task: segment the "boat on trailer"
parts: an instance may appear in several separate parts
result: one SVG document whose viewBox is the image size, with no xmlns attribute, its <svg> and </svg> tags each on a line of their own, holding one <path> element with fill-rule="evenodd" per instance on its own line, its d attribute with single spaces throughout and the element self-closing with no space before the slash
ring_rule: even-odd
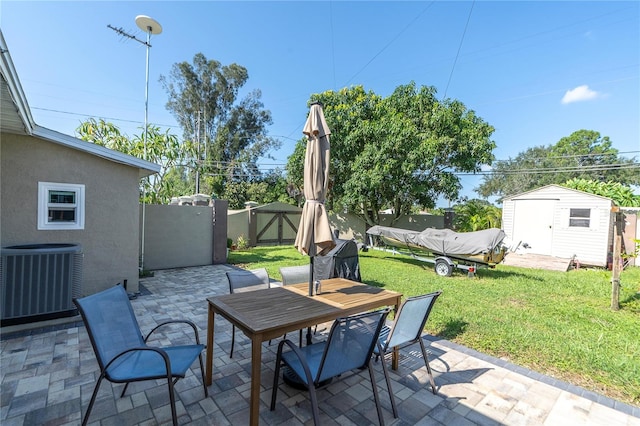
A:
<svg viewBox="0 0 640 426">
<path fill-rule="evenodd" d="M 450 276 L 454 269 L 465 270 L 471 277 L 478 268 L 493 268 L 504 259 L 509 248 L 502 242 L 507 235 L 501 229 L 493 228 L 479 231 L 459 233 L 449 229 L 438 229 L 428 228 L 423 231 L 417 231 L 376 225 L 367 230 L 370 248 L 396 253 L 407 254 L 418 260 L 434 264 L 435 272 L 441 276 Z"/>
</svg>

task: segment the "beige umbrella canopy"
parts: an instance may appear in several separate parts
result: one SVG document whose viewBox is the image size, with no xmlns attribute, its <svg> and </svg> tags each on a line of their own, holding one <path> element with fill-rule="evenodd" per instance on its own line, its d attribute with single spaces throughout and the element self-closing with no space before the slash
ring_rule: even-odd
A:
<svg viewBox="0 0 640 426">
<path fill-rule="evenodd" d="M 308 137 L 305 154 L 304 173 L 304 190 L 305 202 L 295 241 L 295 247 L 303 254 L 311 256 L 326 254 L 335 247 L 335 243 L 324 204 L 328 186 L 330 149 L 329 139 L 330 131 L 326 123 L 321 103 L 313 103 L 311 107 L 303 132 Z"/>
</svg>

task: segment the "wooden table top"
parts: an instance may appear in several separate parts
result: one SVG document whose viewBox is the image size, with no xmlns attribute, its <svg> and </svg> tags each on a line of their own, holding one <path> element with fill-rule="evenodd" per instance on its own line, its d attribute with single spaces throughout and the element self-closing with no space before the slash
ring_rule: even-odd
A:
<svg viewBox="0 0 640 426">
<path fill-rule="evenodd" d="M 384 306 L 398 306 L 402 294 L 340 278 L 322 280 L 322 291 L 320 295 L 308 296 L 308 283 L 303 283 L 261 290 L 212 297 L 207 299 L 213 311 L 228 319 L 247 335 L 263 335 L 264 340 L 279 336 L 287 332 L 297 330 L 327 321 Z"/>
</svg>

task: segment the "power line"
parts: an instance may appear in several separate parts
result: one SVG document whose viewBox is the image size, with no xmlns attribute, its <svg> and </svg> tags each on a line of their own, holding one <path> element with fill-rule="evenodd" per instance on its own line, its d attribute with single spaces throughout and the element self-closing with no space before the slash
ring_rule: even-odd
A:
<svg viewBox="0 0 640 426">
<path fill-rule="evenodd" d="M 558 156 L 541 157 L 537 157 L 527 158 L 521 160 L 517 159 L 499 160 L 495 160 L 494 163 L 501 163 L 524 162 L 532 162 L 539 161 L 558 160 L 575 158 L 596 157 L 617 157 L 623 154 L 636 154 L 640 153 L 640 151 L 623 151 L 625 152 L 609 153 L 600 153 L 578 154 L 570 154 Z"/>
<path fill-rule="evenodd" d="M 464 40 L 470 20 L 475 3 L 475 0 L 472 3 L 467 19 L 463 32 L 458 48 L 447 83 L 443 95 L 443 99 L 446 99 L 446 95 L 452 78 L 453 74 Z"/>
<path fill-rule="evenodd" d="M 37 110 L 57 113 L 69 115 L 75 115 L 81 117 L 85 117 L 99 119 L 106 121 L 116 121 L 137 124 L 143 127 L 143 122 L 136 120 L 131 120 L 120 118 L 93 115 L 67 111 L 46 108 L 36 107 L 31 107 L 32 110 Z M 158 123 L 148 123 L 158 126 L 170 128 L 176 128 L 181 129 L 180 125 L 174 125 Z M 281 138 L 297 141 L 300 139 L 292 138 L 288 136 L 280 135 L 266 135 L 266 137 Z M 242 130 L 257 130 L 254 128 L 246 128 Z"/>
<path fill-rule="evenodd" d="M 143 127 L 144 123 L 139 120 L 131 120 L 119 118 L 111 117 L 99 116 L 74 112 L 46 108 L 36 107 L 31 107 L 31 109 L 57 113 L 69 115 L 75 115 L 80 117 L 84 117 L 95 118 L 104 120 L 124 122 L 142 125 Z M 174 128 L 180 128 L 180 126 L 174 125 L 155 123 L 149 123 L 160 126 Z"/>
<path fill-rule="evenodd" d="M 635 164 L 627 167 L 620 167 L 616 168 L 612 167 L 607 168 L 605 167 L 586 170 L 582 168 L 566 169 L 549 169 L 533 170 L 535 169 L 527 170 L 513 171 L 504 174 L 521 175 L 529 175 L 544 174 L 576 172 L 597 171 L 631 169 L 640 169 L 640 164 Z M 225 172 L 206 172 L 202 175 L 213 176 L 225 176 L 233 178 L 245 178 L 256 177 L 257 173 L 253 174 L 246 172 L 241 172 L 236 170 L 231 173 Z M 490 171 L 485 172 L 469 173 L 460 173 L 454 172 L 453 175 L 458 176 L 490 176 L 494 174 L 502 174 L 502 173 Z M 277 169 L 258 169 L 257 172 L 272 172 Z"/>
<path fill-rule="evenodd" d="M 472 173 L 459 172 L 452 173 L 457 176 L 479 176 L 502 175 L 516 175 L 562 173 L 602 171 L 640 169 L 640 163 L 619 164 L 615 163 L 587 166 L 575 166 L 544 168 L 524 168 L 500 171 L 491 170 Z M 286 166 L 286 163 L 256 163 L 248 161 L 215 161 L 208 163 L 200 163 L 200 166 L 218 168 L 222 169 L 229 168 L 235 168 L 250 167 L 259 170 L 273 171 L 281 166 Z M 233 175 L 239 177 L 247 177 L 252 175 L 235 171 Z M 192 167 L 193 166 L 183 164 L 182 166 Z M 229 175 L 226 173 L 221 173 L 221 175 Z"/>
<path fill-rule="evenodd" d="M 564 155 L 560 156 L 544 157 L 536 157 L 528 158 L 524 160 L 529 162 L 538 161 L 542 161 L 560 159 L 581 158 L 588 157 L 609 156 L 629 154 L 640 154 L 640 151 L 621 151 L 616 154 L 610 153 L 600 153 Z M 38 107 L 31 107 L 31 109 L 51 112 L 70 115 L 75 115 L 83 117 L 94 118 L 105 120 L 117 121 L 143 125 L 142 121 L 136 120 L 130 120 L 119 118 L 102 116 L 98 116 L 67 111 Z M 294 141 L 301 140 L 289 136 L 281 135 L 267 135 L 267 137 L 280 138 L 288 139 Z M 510 163 L 522 160 L 508 158 L 510 159 L 498 160 L 494 160 L 493 163 Z M 179 128 L 181 126 L 157 123 L 149 123 L 159 126 L 173 128 Z M 247 130 L 255 130 L 253 129 L 244 129 Z"/>
<path fill-rule="evenodd" d="M 495 170 L 475 172 L 476 173 L 453 173 L 454 175 L 461 176 L 481 176 L 504 175 L 517 175 L 542 174 L 582 172 L 605 171 L 619 170 L 640 169 L 640 163 L 632 163 L 630 164 L 614 165 L 614 164 L 594 166 L 571 167 L 561 168 L 548 168 L 526 169 L 516 169 L 495 171 Z"/>
<path fill-rule="evenodd" d="M 432 1 L 408 24 L 394 37 L 377 52 L 372 58 L 351 77 L 344 85 L 345 87 L 357 76 L 365 69 L 394 42 L 406 31 L 432 6 L 434 2 Z"/>
</svg>

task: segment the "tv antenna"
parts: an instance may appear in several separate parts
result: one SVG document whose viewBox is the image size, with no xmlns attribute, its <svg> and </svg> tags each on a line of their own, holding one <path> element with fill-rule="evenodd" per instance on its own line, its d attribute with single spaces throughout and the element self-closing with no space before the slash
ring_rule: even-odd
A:
<svg viewBox="0 0 640 426">
<path fill-rule="evenodd" d="M 145 15 L 138 15 L 135 19 L 136 25 L 147 34 L 147 41 L 139 39 L 134 35 L 128 32 L 121 27 L 115 27 L 109 24 L 106 26 L 114 31 L 124 38 L 131 39 L 140 43 L 148 47 L 151 47 L 150 42 L 150 34 L 156 35 L 162 33 L 162 26 L 155 20 Z"/>
<path fill-rule="evenodd" d="M 147 34 L 146 41 L 140 39 L 122 29 L 107 25 L 111 29 L 123 37 L 134 40 L 146 46 L 146 64 L 145 87 L 145 107 L 144 128 L 143 151 L 143 160 L 147 160 L 148 119 L 148 99 L 149 77 L 149 55 L 151 46 L 150 41 L 151 35 L 159 35 L 162 31 L 162 27 L 157 21 L 150 17 L 145 15 L 138 15 L 135 19 L 136 25 Z M 145 239 L 145 227 L 146 185 L 143 185 L 142 223 L 141 230 L 141 242 L 140 265 L 140 270 L 144 271 Z"/>
</svg>

